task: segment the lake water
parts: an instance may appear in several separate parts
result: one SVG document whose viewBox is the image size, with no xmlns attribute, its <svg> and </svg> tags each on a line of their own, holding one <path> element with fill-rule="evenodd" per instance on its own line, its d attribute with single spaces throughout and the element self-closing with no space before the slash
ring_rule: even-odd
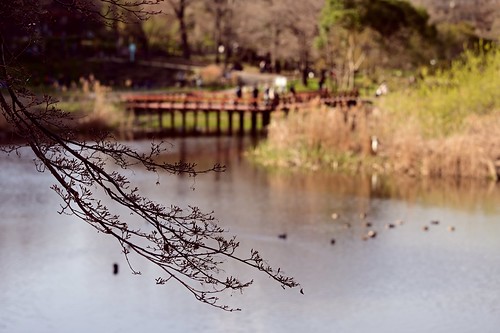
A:
<svg viewBox="0 0 500 333">
<path fill-rule="evenodd" d="M 348 333 L 367 332 L 498 332 L 500 325 L 500 188 L 497 184 L 458 183 L 423 183 L 409 180 L 394 182 L 375 176 L 342 176 L 317 172 L 267 171 L 249 163 L 241 154 L 247 142 L 224 138 L 174 140 L 169 160 L 184 158 L 204 166 L 216 163 L 227 164 L 226 173 L 203 175 L 195 179 L 175 176 L 162 177 L 160 186 L 154 185 L 155 179 L 138 169 L 133 177 L 149 196 L 169 204 L 196 205 L 206 211 L 214 210 L 219 223 L 238 236 L 243 252 L 255 247 L 274 266 L 280 267 L 299 281 L 304 289 L 304 296 L 296 290 L 284 290 L 264 276 L 237 265 L 229 265 L 228 271 L 255 279 L 254 285 L 243 294 L 238 293 L 224 298 L 227 304 L 242 308 L 241 312 L 229 313 L 201 304 L 178 285 L 157 286 L 154 281 L 156 273 L 152 267 L 137 262 L 143 274 L 135 277 L 126 266 L 117 244 L 75 218 L 57 214 L 60 199 L 49 188 L 53 181 L 50 175 L 35 172 L 31 156 L 27 151 L 21 158 L 0 156 L 0 332 L 188 332 L 344 332 Z M 367 220 L 378 233 L 376 238 L 363 241 Z M 401 220 L 405 223 L 389 229 L 383 226 Z M 145 150 L 149 143 L 137 141 L 134 146 Z M 120 266 L 119 275 L 113 275 L 113 265 L 116 261 Z M 431 220 L 439 220 L 439 225 L 430 225 Z M 277 236 L 283 233 L 287 234 L 285 241 Z M 364 211 L 367 219 L 359 217 Z"/>
</svg>

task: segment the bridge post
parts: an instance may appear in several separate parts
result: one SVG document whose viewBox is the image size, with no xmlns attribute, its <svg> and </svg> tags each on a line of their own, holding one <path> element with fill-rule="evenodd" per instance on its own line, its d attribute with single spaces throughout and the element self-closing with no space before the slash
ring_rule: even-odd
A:
<svg viewBox="0 0 500 333">
<path fill-rule="evenodd" d="M 186 113 L 188 113 L 184 110 L 181 111 L 182 121 L 182 128 L 181 130 L 183 135 L 186 134 L 187 130 L 186 117 Z"/>
<path fill-rule="evenodd" d="M 204 111 L 205 123 L 205 133 L 208 134 L 209 132 L 209 111 L 207 110 Z"/>
<path fill-rule="evenodd" d="M 228 111 L 228 130 L 227 128 L 228 135 L 232 135 L 233 129 L 233 115 L 234 111 Z"/>
<path fill-rule="evenodd" d="M 271 112 L 270 110 L 266 110 L 262 112 L 262 126 L 263 128 L 268 126 L 270 123 L 271 116 Z"/>
<path fill-rule="evenodd" d="M 170 127 L 171 131 L 174 131 L 175 129 L 175 110 L 173 109 L 171 109 L 170 114 Z"/>
<path fill-rule="evenodd" d="M 148 126 L 151 130 L 153 127 L 153 113 L 154 113 L 151 108 L 148 108 L 147 110 Z"/>
<path fill-rule="evenodd" d="M 160 107 L 158 115 L 159 128 L 160 132 L 163 131 L 163 111 Z"/>
<path fill-rule="evenodd" d="M 257 113 L 259 113 L 255 110 L 254 110 L 252 111 L 251 112 L 251 132 L 252 136 L 256 136 L 257 132 Z"/>
<path fill-rule="evenodd" d="M 239 135 L 242 136 L 244 135 L 244 111 L 237 111 L 239 116 Z"/>
<path fill-rule="evenodd" d="M 194 125 L 193 123 L 194 128 L 193 132 L 195 132 L 195 134 L 198 130 L 198 111 L 199 107 L 197 110 L 194 110 Z"/>
<path fill-rule="evenodd" d="M 221 115 L 222 111 L 220 111 L 216 113 L 216 134 L 219 136 L 221 133 Z"/>
</svg>

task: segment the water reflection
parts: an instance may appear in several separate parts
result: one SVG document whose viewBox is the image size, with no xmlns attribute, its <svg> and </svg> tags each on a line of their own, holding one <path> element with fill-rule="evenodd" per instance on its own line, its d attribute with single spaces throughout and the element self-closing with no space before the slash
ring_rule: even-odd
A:
<svg viewBox="0 0 500 333">
<path fill-rule="evenodd" d="M 329 192 L 333 190 L 340 196 L 352 196 L 369 199 L 396 199 L 415 203 L 447 207 L 472 212 L 478 209 L 484 213 L 497 214 L 500 209 L 500 184 L 492 181 L 479 181 L 474 179 L 448 180 L 437 180 L 406 177 L 393 177 L 385 175 L 369 174 L 338 174 L 327 171 L 278 170 L 274 169 L 267 170 L 254 166 L 247 171 L 251 177 L 262 177 L 262 186 L 269 186 L 276 190 L 286 192 L 294 188 L 300 188 L 306 191 L 319 192 Z M 247 148 L 258 143 L 247 139 L 219 138 L 205 141 L 188 139 L 173 141 L 172 145 L 180 147 L 178 151 L 173 151 L 163 157 L 168 161 L 173 162 L 178 160 L 196 162 L 200 168 L 206 168 L 216 164 L 226 165 L 230 171 L 243 163 L 244 153 Z M 236 172 L 227 172 L 224 177 L 232 177 Z M 221 174 L 214 174 L 215 179 L 219 179 Z M 363 206 L 358 209 L 363 210 Z"/>
<path fill-rule="evenodd" d="M 255 278 L 255 285 L 244 295 L 235 294 L 225 298 L 230 304 L 243 307 L 243 313 L 225 313 L 197 303 L 176 285 L 154 286 L 155 269 L 137 262 L 144 275 L 137 277 L 128 273 L 118 246 L 82 223 L 56 213 L 59 200 L 48 188 L 52 182 L 50 176 L 33 172 L 29 154 L 22 159 L 1 157 L 0 192 L 0 332 L 85 332 L 90 331 L 131 332 L 151 330 L 174 332 L 366 332 L 496 332 L 500 319 L 500 236 L 499 186 L 495 184 L 431 182 L 366 175 L 347 176 L 321 172 L 269 171 L 247 163 L 242 154 L 251 142 L 227 138 L 173 140 L 172 147 L 163 157 L 166 161 L 196 161 L 201 169 L 216 163 L 227 165 L 226 173 L 204 175 L 197 178 L 162 176 L 160 186 L 154 185 L 156 179 L 136 169 L 134 177 L 144 193 L 160 201 L 185 206 L 195 204 L 206 211 L 214 210 L 221 224 L 239 237 L 243 251 L 257 247 L 273 264 L 277 264 L 300 281 L 306 293 L 286 292 L 266 278 L 237 265 L 228 265 L 227 269 L 245 277 Z M 376 239 L 362 240 L 368 220 L 378 233 Z M 387 230 L 384 225 L 403 219 L 404 224 Z M 119 274 L 113 276 L 112 269 L 115 262 L 120 264 Z M 136 146 L 146 150 L 149 144 L 135 141 Z M 456 227 L 455 233 L 447 231 L 449 224 Z M 430 220 L 439 220 L 439 225 L 431 225 Z M 430 228 L 428 232 L 421 231 L 424 224 Z M 287 233 L 287 239 L 278 238 L 281 233 Z"/>
</svg>

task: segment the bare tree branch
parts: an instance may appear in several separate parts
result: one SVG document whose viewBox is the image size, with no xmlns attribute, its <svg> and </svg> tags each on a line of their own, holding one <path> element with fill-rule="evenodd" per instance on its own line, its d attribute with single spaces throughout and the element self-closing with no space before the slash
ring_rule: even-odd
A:
<svg viewBox="0 0 500 333">
<path fill-rule="evenodd" d="M 119 0 L 53 0 L 57 3 L 69 10 L 78 12 L 86 16 L 100 18 L 104 23 L 108 24 L 113 21 L 127 22 L 127 18 L 131 15 L 139 20 L 144 20 L 153 15 L 160 13 L 160 11 L 147 9 L 151 6 L 158 5 L 165 0 L 129 0 L 125 1 Z"/>
<path fill-rule="evenodd" d="M 218 226 L 212 212 L 206 214 L 193 206 L 186 208 L 164 205 L 141 195 L 140 191 L 121 171 L 138 165 L 153 173 L 186 174 L 193 177 L 203 173 L 225 171 L 224 166 L 216 165 L 207 169 L 198 169 L 196 164 L 180 162 L 174 164 L 158 162 L 158 157 L 167 149 L 161 144 L 152 144 L 149 153 L 140 153 L 127 146 L 115 141 L 106 133 L 101 133 L 92 143 L 77 139 L 68 124 L 71 120 L 70 115 L 55 107 L 55 100 L 48 96 L 38 97 L 26 89 L 25 82 L 16 78 L 14 61 L 7 50 L 0 29 L 0 81 L 6 88 L 0 91 L 0 109 L 17 134 L 32 150 L 37 158 L 35 163 L 38 171 L 49 171 L 56 181 L 52 188 L 62 199 L 60 213 L 76 216 L 97 230 L 117 240 L 133 273 L 140 274 L 133 263 L 135 257 L 142 258 L 159 268 L 164 273 L 155 280 L 158 285 L 174 280 L 185 288 L 199 301 L 228 311 L 239 310 L 220 303 L 219 294 L 228 291 L 244 291 L 253 281 L 242 281 L 221 269 L 226 261 L 237 262 L 262 272 L 285 288 L 299 286 L 293 279 L 284 275 L 280 269 L 273 269 L 254 249 L 245 257 L 236 253 L 239 244 L 234 237 L 227 237 L 227 231 Z M 119 5 L 124 9 L 136 10 L 134 6 L 144 5 L 158 1 L 136 1 L 124 2 L 112 0 L 101 0 L 100 2 Z M 72 6 L 74 10 L 94 10 L 89 1 L 58 1 L 66 6 Z M 100 200 L 103 196 L 109 198 L 113 206 L 109 207 Z M 5 150 L 17 152 L 18 145 Z M 129 215 L 120 215 L 117 211 L 127 211 Z"/>
</svg>

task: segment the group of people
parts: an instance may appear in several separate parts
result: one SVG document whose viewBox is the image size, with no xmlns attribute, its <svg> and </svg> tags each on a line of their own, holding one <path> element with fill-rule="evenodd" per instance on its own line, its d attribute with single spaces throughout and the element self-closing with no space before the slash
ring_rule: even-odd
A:
<svg viewBox="0 0 500 333">
<path fill-rule="evenodd" d="M 272 86 L 266 83 L 263 89 L 263 99 L 265 106 L 271 106 L 276 107 L 280 102 L 280 92 Z M 260 92 L 257 84 L 252 86 L 251 95 L 253 100 L 253 104 L 256 106 L 258 102 Z M 238 84 L 236 88 L 235 94 L 237 99 L 241 99 L 243 96 L 243 88 L 242 84 Z M 293 87 L 289 90 L 293 94 L 295 94 L 295 90 Z"/>
</svg>

